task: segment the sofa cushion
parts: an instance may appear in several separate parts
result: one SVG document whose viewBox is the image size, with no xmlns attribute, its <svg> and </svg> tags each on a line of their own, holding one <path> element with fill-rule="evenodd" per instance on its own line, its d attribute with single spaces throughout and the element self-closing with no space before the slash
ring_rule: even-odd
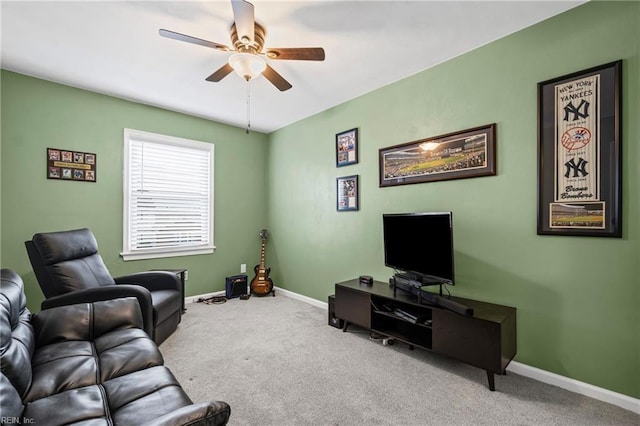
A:
<svg viewBox="0 0 640 426">
<path fill-rule="evenodd" d="M 142 424 L 150 419 L 158 417 L 192 403 L 171 372 L 165 367 L 154 367 L 143 371 L 136 372 L 107 381 L 103 384 L 110 406 L 111 414 L 116 424 L 125 424 L 138 425 Z"/>
<path fill-rule="evenodd" d="M 37 347 L 33 355 L 32 364 L 33 375 L 32 384 L 27 395 L 23 398 L 25 402 L 30 402 L 69 390 L 97 384 L 115 377 L 146 368 L 163 364 L 163 359 L 157 347 L 139 327 L 142 323 L 140 312 L 134 298 L 119 298 L 100 302 L 80 304 L 59 307 L 34 314 L 32 319 Z M 61 321 L 54 319 L 61 316 L 75 319 L 75 321 Z"/>
<path fill-rule="evenodd" d="M 70 389 L 74 389 L 96 384 L 97 366 L 96 360 L 92 353 L 90 342 L 62 342 L 55 344 L 49 345 L 37 350 L 33 360 L 33 382 L 28 394 L 23 398 L 24 402 L 29 402 L 47 397 Z"/>
<path fill-rule="evenodd" d="M 165 366 L 158 366 L 135 372 L 98 384 L 68 390 L 28 403 L 24 413 L 24 418 L 33 419 L 33 424 L 60 425 L 79 422 L 84 424 L 125 425 L 138 425 L 181 408 L 192 403 L 170 371 Z"/>
<path fill-rule="evenodd" d="M 94 420 L 94 423 L 81 423 L 84 424 L 99 424 L 106 425 L 111 424 L 106 421 L 107 413 L 105 401 L 102 389 L 96 385 L 92 385 L 69 390 L 27 403 L 25 409 L 23 416 L 33 424 L 54 426 L 72 424 Z"/>
<path fill-rule="evenodd" d="M 163 364 L 163 359 L 157 347 L 141 329 L 125 329 L 110 332 L 91 341 L 63 341 L 47 345 L 37 349 L 33 358 L 33 382 L 30 390 L 24 400 L 30 402 L 56 394 L 70 390 L 97 384 L 136 371 Z"/>
<path fill-rule="evenodd" d="M 164 364 L 163 357 L 154 342 L 140 329 L 129 329 L 103 335 L 94 341 L 95 350 L 99 364 L 100 378 L 102 382 L 136 371 Z"/>
</svg>

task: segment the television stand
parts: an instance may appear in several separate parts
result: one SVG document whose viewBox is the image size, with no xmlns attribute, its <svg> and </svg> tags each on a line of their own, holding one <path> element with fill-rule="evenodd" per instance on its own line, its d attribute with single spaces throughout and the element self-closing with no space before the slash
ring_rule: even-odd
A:
<svg viewBox="0 0 640 426">
<path fill-rule="evenodd" d="M 473 316 L 462 315 L 440 306 L 420 304 L 416 297 L 402 291 L 395 292 L 393 287 L 386 283 L 376 281 L 370 286 L 360 284 L 358 279 L 335 284 L 335 317 L 343 321 L 343 333 L 352 324 L 372 331 L 394 341 L 398 341 L 450 357 L 485 370 L 490 390 L 495 391 L 495 374 L 505 374 L 506 367 L 516 354 L 516 308 L 467 299 L 453 297 L 446 299 L 465 306 L 473 310 Z"/>
</svg>

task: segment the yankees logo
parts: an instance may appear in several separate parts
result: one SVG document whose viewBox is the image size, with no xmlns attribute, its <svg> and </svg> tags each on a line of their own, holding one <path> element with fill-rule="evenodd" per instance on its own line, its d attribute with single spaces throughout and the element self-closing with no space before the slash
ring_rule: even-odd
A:
<svg viewBox="0 0 640 426">
<path fill-rule="evenodd" d="M 576 127 L 571 129 L 564 132 L 561 138 L 561 143 L 563 147 L 570 151 L 579 149 L 585 147 L 591 140 L 591 133 L 588 128 L 580 127 Z"/>
</svg>

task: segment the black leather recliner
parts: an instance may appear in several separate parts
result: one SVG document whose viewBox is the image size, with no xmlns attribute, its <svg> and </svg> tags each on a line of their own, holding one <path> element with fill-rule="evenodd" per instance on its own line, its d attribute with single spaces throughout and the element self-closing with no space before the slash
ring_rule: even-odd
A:
<svg viewBox="0 0 640 426">
<path fill-rule="evenodd" d="M 194 404 L 186 394 L 170 370 L 163 365 L 164 360 L 157 346 L 141 328 L 142 322 L 139 306 L 134 298 L 124 298 L 62 306 L 44 310 L 33 315 L 27 310 L 22 278 L 12 270 L 2 268 L 0 277 L 0 424 L 67 425 L 125 425 L 184 426 L 225 425 L 230 417 L 230 406 L 224 401 L 211 401 Z"/>
<path fill-rule="evenodd" d="M 75 230 L 34 234 L 32 240 L 25 242 L 29 258 L 37 279 L 46 299 L 42 304 L 42 309 L 55 306 L 125 297 L 136 297 L 140 304 L 144 322 L 144 328 L 158 345 L 174 332 L 181 320 L 183 296 L 181 282 L 175 274 L 167 271 L 147 271 L 114 278 L 110 274 L 98 252 L 97 242 L 92 232 L 86 228 Z"/>
</svg>

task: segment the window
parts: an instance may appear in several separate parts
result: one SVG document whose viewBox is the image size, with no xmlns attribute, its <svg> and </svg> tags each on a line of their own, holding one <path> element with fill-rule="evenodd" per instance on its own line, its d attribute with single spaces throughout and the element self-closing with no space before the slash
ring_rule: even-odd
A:
<svg viewBox="0 0 640 426">
<path fill-rule="evenodd" d="M 128 129 L 124 129 L 124 184 L 123 259 L 128 260 L 212 253 L 215 248 L 213 242 L 213 144 Z"/>
</svg>

